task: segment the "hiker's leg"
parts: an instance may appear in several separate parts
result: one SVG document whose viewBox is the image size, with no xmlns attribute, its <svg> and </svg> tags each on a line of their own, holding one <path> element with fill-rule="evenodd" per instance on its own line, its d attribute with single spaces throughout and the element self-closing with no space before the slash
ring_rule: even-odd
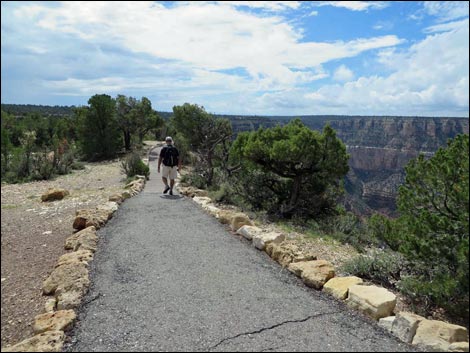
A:
<svg viewBox="0 0 470 353">
<path fill-rule="evenodd" d="M 175 179 L 170 179 L 170 187 L 172 190 L 175 183 Z"/>
<path fill-rule="evenodd" d="M 162 177 L 162 180 L 166 187 L 167 185 L 168 187 L 168 181 L 166 177 Z"/>
</svg>

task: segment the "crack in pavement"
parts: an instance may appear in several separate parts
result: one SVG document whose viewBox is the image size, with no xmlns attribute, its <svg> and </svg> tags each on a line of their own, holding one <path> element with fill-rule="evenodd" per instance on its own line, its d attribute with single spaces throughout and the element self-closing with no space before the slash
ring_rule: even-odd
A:
<svg viewBox="0 0 470 353">
<path fill-rule="evenodd" d="M 305 322 L 313 318 L 315 318 L 327 315 L 332 315 L 341 313 L 341 311 L 334 311 L 336 312 L 322 313 L 308 316 L 308 317 L 302 319 L 292 320 L 287 320 L 277 324 L 267 327 L 262 328 L 258 330 L 242 333 L 229 337 L 223 339 L 216 344 L 208 348 L 208 352 L 209 351 L 216 348 L 225 342 L 231 340 L 235 339 L 239 337 L 254 334 L 258 334 L 268 330 L 271 330 L 286 324 L 293 323 L 298 323 Z"/>
</svg>

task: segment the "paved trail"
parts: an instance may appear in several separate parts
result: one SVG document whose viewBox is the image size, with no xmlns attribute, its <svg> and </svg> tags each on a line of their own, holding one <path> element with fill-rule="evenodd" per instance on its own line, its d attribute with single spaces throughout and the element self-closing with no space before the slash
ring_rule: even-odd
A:
<svg viewBox="0 0 470 353">
<path fill-rule="evenodd" d="M 153 155 L 151 159 L 151 176 L 143 192 L 125 202 L 106 226 L 99 231 L 100 243 L 91 267 L 92 285 L 81 309 L 72 336 L 72 344 L 66 348 L 70 351 L 318 351 L 413 351 L 412 347 L 404 344 L 387 334 L 374 323 L 320 292 L 305 287 L 300 280 L 245 241 L 232 234 L 214 218 L 206 214 L 192 201 L 179 195 L 167 196 L 162 194 L 163 186 Z"/>
</svg>

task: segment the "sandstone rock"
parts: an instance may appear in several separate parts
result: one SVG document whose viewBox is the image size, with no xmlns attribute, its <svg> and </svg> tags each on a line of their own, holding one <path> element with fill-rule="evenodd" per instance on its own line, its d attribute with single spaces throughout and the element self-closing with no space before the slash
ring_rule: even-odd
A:
<svg viewBox="0 0 470 353">
<path fill-rule="evenodd" d="M 33 325 L 33 330 L 35 334 L 41 333 L 47 331 L 65 331 L 69 329 L 72 325 L 76 318 L 76 313 L 72 310 L 60 310 L 60 311 L 38 315 L 35 317 L 35 321 Z"/>
<path fill-rule="evenodd" d="M 241 227 L 245 225 L 254 225 L 252 221 L 250 220 L 248 216 L 242 213 L 237 213 L 232 217 L 231 222 L 231 227 L 232 231 L 236 231 Z"/>
<path fill-rule="evenodd" d="M 97 236 L 96 229 L 93 225 L 78 232 L 66 239 L 65 249 L 70 249 L 74 251 L 83 250 L 89 250 L 95 252 L 97 248 L 98 237 Z"/>
<path fill-rule="evenodd" d="M 299 262 L 305 264 L 305 265 L 302 271 L 301 277 L 303 281 L 307 286 L 312 287 L 316 289 L 322 289 L 323 286 L 327 281 L 335 276 L 335 271 L 333 266 L 328 262 L 324 260 L 313 260 L 315 261 Z"/>
<path fill-rule="evenodd" d="M 46 301 L 45 305 L 45 309 L 46 313 L 51 313 L 55 311 L 57 301 L 56 298 L 50 298 Z"/>
<path fill-rule="evenodd" d="M 245 238 L 249 240 L 252 240 L 253 236 L 258 234 L 262 233 L 262 229 L 256 226 L 244 225 L 238 229 L 236 233 L 243 236 Z"/>
<path fill-rule="evenodd" d="M 114 194 L 110 196 L 109 196 L 108 200 L 114 202 L 118 203 L 116 204 L 121 204 L 124 200 L 122 196 L 120 195 L 122 194 Z"/>
<path fill-rule="evenodd" d="M 81 262 L 87 265 L 93 258 L 93 252 L 89 250 L 79 250 L 73 252 L 62 255 L 59 259 L 58 262 L 55 267 L 76 262 Z"/>
<path fill-rule="evenodd" d="M 281 266 L 286 267 L 293 262 L 303 262 L 307 261 L 316 260 L 316 256 L 310 253 L 304 253 L 302 247 L 295 243 L 287 241 L 283 241 L 282 243 L 277 244 L 272 242 L 266 245 L 265 251 L 272 259 L 278 262 Z"/>
<path fill-rule="evenodd" d="M 73 228 L 79 230 L 86 228 L 90 226 L 95 226 L 97 230 L 102 227 L 110 219 L 112 215 L 108 210 L 96 209 L 83 209 L 76 212 L 76 216 L 75 220 L 73 224 Z"/>
<path fill-rule="evenodd" d="M 469 352 L 469 343 L 467 342 L 457 342 L 450 344 L 448 348 L 448 351 L 453 352 Z"/>
<path fill-rule="evenodd" d="M 88 271 L 85 264 L 78 262 L 75 263 L 65 264 L 54 269 L 50 276 L 44 281 L 43 286 L 43 292 L 47 295 L 55 293 L 55 292 L 59 286 L 63 289 L 75 288 L 75 283 L 81 281 L 84 283 L 89 284 L 88 275 Z M 81 284 L 79 284 L 78 288 L 82 288 Z"/>
<path fill-rule="evenodd" d="M 217 217 L 219 212 L 220 212 L 220 209 L 212 205 L 204 205 L 203 208 L 205 210 L 212 215 L 216 217 Z"/>
<path fill-rule="evenodd" d="M 48 191 L 41 196 L 41 200 L 44 202 L 59 200 L 63 199 L 66 195 L 69 195 L 69 191 L 68 191 L 64 189 L 49 189 Z"/>
<path fill-rule="evenodd" d="M 418 326 L 421 321 L 426 319 L 423 317 L 412 313 L 406 312 L 399 312 L 396 316 L 394 323 L 393 322 L 391 333 L 397 337 L 402 341 L 407 343 L 411 343 L 416 332 Z"/>
<path fill-rule="evenodd" d="M 380 318 L 378 324 L 378 325 L 386 330 L 391 333 L 393 324 L 395 320 L 396 317 L 394 316 L 387 316 L 389 317 Z"/>
<path fill-rule="evenodd" d="M 104 204 L 97 206 L 97 209 L 101 211 L 101 210 L 108 213 L 108 217 L 111 218 L 113 213 L 117 211 L 119 207 L 118 203 L 111 201 L 109 201 Z"/>
<path fill-rule="evenodd" d="M 62 331 L 48 331 L 43 333 L 36 335 L 31 338 L 25 340 L 13 346 L 8 348 L 2 349 L 2 352 L 60 352 L 62 349 L 65 337 L 64 332 Z"/>
<path fill-rule="evenodd" d="M 265 250 L 266 246 L 271 243 L 275 243 L 278 244 L 285 240 L 285 235 L 281 233 L 275 232 L 271 232 L 267 233 L 261 233 L 255 234 L 252 238 L 252 243 L 257 249 L 261 250 Z"/>
<path fill-rule="evenodd" d="M 323 291 L 329 294 L 338 299 L 343 300 L 347 298 L 349 287 L 353 285 L 357 285 L 363 283 L 363 281 L 361 278 L 354 276 L 348 277 L 339 277 L 333 278 L 326 282 L 323 288 Z"/>
<path fill-rule="evenodd" d="M 80 304 L 83 297 L 86 293 L 88 289 L 89 285 L 89 278 L 83 278 L 76 281 L 72 284 L 64 284 L 64 286 L 60 286 L 56 289 L 55 293 L 57 301 L 57 310 L 64 310 L 77 308 Z"/>
<path fill-rule="evenodd" d="M 208 197 L 201 197 L 195 196 L 194 198 L 193 196 L 193 201 L 199 204 L 200 205 L 205 205 L 210 203 L 213 201 Z"/>
<path fill-rule="evenodd" d="M 121 194 L 122 199 L 124 200 L 132 197 L 131 193 L 130 192 L 126 190 L 127 191 L 123 191 Z"/>
<path fill-rule="evenodd" d="M 447 351 L 452 343 L 463 342 L 468 342 L 467 333 L 467 328 L 460 326 L 446 323 L 441 321 L 424 319 L 419 324 L 411 344 L 426 350 L 432 350 Z"/>
<path fill-rule="evenodd" d="M 144 182 L 140 180 L 142 179 L 137 179 L 139 180 L 134 180 L 130 182 L 124 186 L 125 189 L 129 189 L 133 187 L 142 183 Z"/>
<path fill-rule="evenodd" d="M 233 216 L 233 212 L 232 211 L 224 210 L 220 210 L 217 217 L 220 223 L 225 224 L 230 224 Z"/>
<path fill-rule="evenodd" d="M 346 301 L 349 306 L 356 309 L 377 320 L 384 317 L 391 316 L 396 304 L 396 296 L 392 293 L 384 288 L 375 286 L 355 285 L 351 285 L 349 289 L 348 297 Z"/>
</svg>

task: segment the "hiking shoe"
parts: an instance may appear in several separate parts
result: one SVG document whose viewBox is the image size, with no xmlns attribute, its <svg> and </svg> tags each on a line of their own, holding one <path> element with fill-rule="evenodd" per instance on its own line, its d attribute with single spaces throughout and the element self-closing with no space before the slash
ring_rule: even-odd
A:
<svg viewBox="0 0 470 353">
<path fill-rule="evenodd" d="M 168 186 L 166 186 L 163 192 L 165 195 L 170 189 L 170 187 Z M 170 193 L 171 195 L 171 192 Z"/>
<path fill-rule="evenodd" d="M 174 190 L 170 189 L 169 194 L 172 195 L 173 195 L 173 191 Z"/>
</svg>

